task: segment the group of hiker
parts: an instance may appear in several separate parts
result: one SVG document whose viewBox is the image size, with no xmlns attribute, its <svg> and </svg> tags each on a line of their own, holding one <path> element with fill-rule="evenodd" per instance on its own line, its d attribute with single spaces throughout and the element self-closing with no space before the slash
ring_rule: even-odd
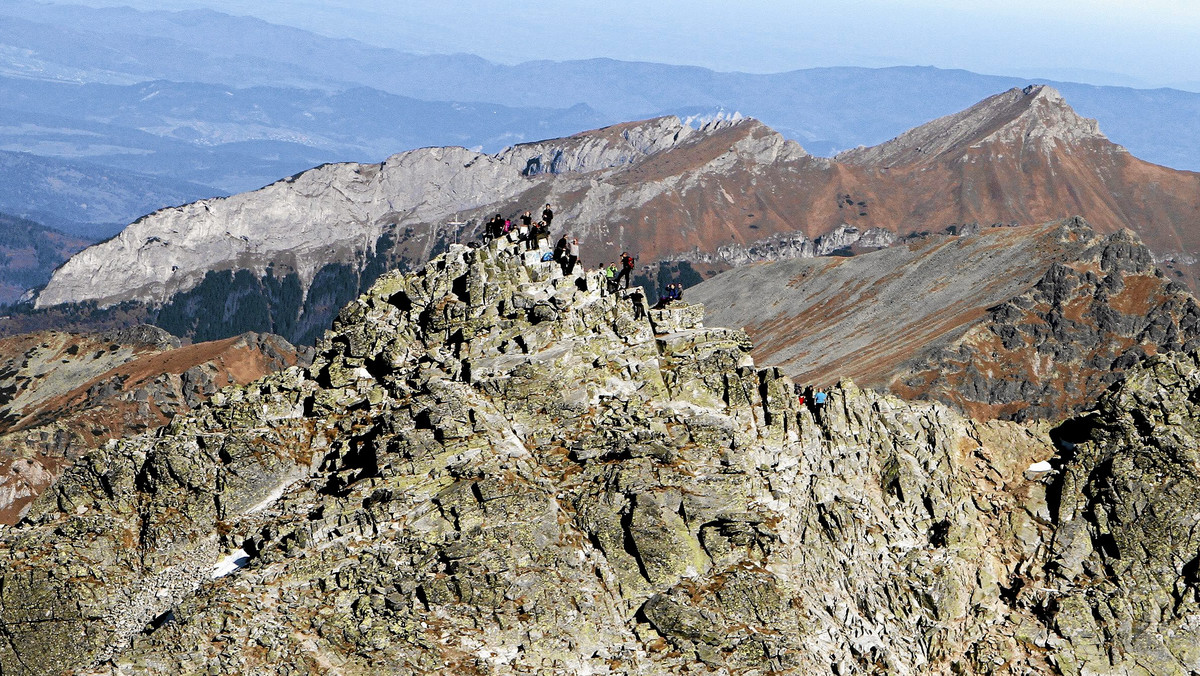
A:
<svg viewBox="0 0 1200 676">
<path fill-rule="evenodd" d="M 515 242 L 524 243 L 526 250 L 534 250 L 540 248 L 542 240 L 548 240 L 550 229 L 554 216 L 551 206 L 548 202 L 542 212 L 542 220 L 534 222 L 531 211 L 526 211 L 520 215 L 515 223 L 511 219 L 507 219 L 498 213 L 486 223 L 482 237 L 485 243 L 494 240 L 505 238 Z"/>
<path fill-rule="evenodd" d="M 524 243 L 527 251 L 541 248 L 543 239 L 548 241 L 550 228 L 555 217 L 550 203 L 546 203 L 542 212 L 540 221 L 534 222 L 531 211 L 523 212 L 515 222 L 498 213 L 485 224 L 482 236 L 485 243 L 495 240 L 506 239 L 511 242 Z M 580 257 L 580 245 L 578 239 L 564 232 L 551 251 L 545 254 L 543 261 L 553 261 L 560 265 L 564 276 L 573 274 L 577 266 L 582 268 Z M 612 261 L 603 268 L 606 292 L 615 294 L 624 280 L 624 289 L 629 289 L 631 276 L 636 264 L 636 257 L 624 251 L 620 258 L 620 265 Z M 682 285 L 668 286 L 669 300 L 680 300 L 682 296 Z"/>
</svg>

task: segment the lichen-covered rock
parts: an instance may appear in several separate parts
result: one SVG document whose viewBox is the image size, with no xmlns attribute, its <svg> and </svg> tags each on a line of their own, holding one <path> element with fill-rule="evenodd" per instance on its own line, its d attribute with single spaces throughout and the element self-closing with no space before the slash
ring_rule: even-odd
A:
<svg viewBox="0 0 1200 676">
<path fill-rule="evenodd" d="M 390 274 L 342 311 L 311 364 L 217 393 L 208 404 L 155 433 L 113 442 L 86 457 L 33 505 L 25 522 L 0 536 L 1 665 L 4 673 L 177 674 L 218 673 L 305 674 L 1022 673 L 1085 662 L 1112 642 L 1087 643 L 1068 627 L 1062 605 L 1051 625 L 1042 593 L 1064 575 L 1045 566 L 1048 547 L 1094 557 L 1056 534 L 1052 514 L 1071 504 L 1025 470 L 1055 454 L 1046 428 L 967 420 L 940 403 L 910 404 L 842 382 L 822 409 L 802 408 L 779 370 L 754 368 L 744 332 L 703 328 L 693 309 L 648 316 L 640 293 L 604 295 L 594 274 L 563 277 L 556 265 L 496 245 L 481 249 L 456 247 L 411 275 Z"/>
</svg>

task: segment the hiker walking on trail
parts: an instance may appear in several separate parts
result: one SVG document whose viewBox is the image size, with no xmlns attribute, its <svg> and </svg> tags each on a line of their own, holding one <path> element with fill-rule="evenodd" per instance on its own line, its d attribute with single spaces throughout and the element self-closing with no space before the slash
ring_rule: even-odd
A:
<svg viewBox="0 0 1200 676">
<path fill-rule="evenodd" d="M 620 260 L 621 264 L 621 268 L 613 284 L 619 286 L 621 279 L 624 278 L 625 282 L 625 289 L 628 290 L 630 283 L 630 275 L 634 268 L 636 258 L 632 256 L 627 252 L 623 252 Z"/>
<path fill-rule="evenodd" d="M 822 422 L 823 418 L 823 414 L 827 400 L 827 395 L 822 389 L 815 389 L 812 393 L 812 411 L 817 422 Z"/>
<path fill-rule="evenodd" d="M 547 232 L 550 228 L 554 217 L 554 213 L 551 207 L 550 203 L 546 203 L 542 215 L 542 219 L 545 224 Z"/>
</svg>

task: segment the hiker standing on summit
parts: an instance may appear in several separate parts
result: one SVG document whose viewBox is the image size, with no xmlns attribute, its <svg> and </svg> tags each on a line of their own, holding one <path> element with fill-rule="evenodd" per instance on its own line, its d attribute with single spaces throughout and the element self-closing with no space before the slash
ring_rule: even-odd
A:
<svg viewBox="0 0 1200 676">
<path fill-rule="evenodd" d="M 628 290 L 630 283 L 630 275 L 634 268 L 636 258 L 627 252 L 623 252 L 620 259 L 621 269 L 614 281 L 614 287 L 618 287 L 622 278 L 625 280 L 625 289 Z"/>
<path fill-rule="evenodd" d="M 554 213 L 551 207 L 550 203 L 546 203 L 542 215 L 542 220 L 548 233 L 550 229 L 554 217 Z"/>
<path fill-rule="evenodd" d="M 579 259 L 579 243 L 577 238 L 573 238 L 568 248 L 568 254 L 566 266 L 564 270 L 564 274 L 568 275 L 572 274 Z"/>
</svg>

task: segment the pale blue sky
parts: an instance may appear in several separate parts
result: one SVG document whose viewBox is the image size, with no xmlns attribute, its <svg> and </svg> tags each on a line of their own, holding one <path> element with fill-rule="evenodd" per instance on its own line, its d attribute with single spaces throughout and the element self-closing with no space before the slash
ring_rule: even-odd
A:
<svg viewBox="0 0 1200 676">
<path fill-rule="evenodd" d="M 771 72 L 818 66 L 929 65 L 987 73 L 1142 86 L 1184 85 L 1200 90 L 1200 2 L 1189 0 L 1007 0 L 1003 3 L 941 0 L 843 0 L 836 2 L 761 0 L 613 0 L 603 3 L 568 0 L 404 0 L 73 0 L 95 6 L 129 5 L 142 9 L 212 8 L 230 13 L 250 15 L 336 37 L 351 37 L 374 44 L 422 52 L 465 52 L 508 63 L 541 58 L 559 60 L 598 57 L 697 65 L 720 70 Z"/>
</svg>

